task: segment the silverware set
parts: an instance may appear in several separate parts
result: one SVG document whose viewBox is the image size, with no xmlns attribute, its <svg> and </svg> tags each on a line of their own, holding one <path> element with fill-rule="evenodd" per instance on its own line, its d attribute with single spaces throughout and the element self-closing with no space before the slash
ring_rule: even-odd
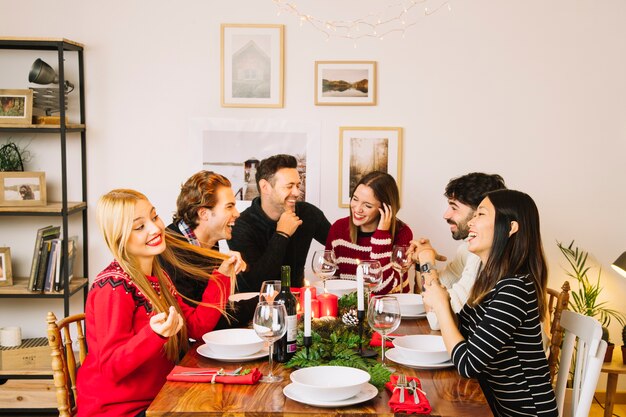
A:
<svg viewBox="0 0 626 417">
<path fill-rule="evenodd" d="M 234 376 L 239 375 L 243 368 L 244 367 L 240 367 L 232 371 L 225 372 L 223 368 L 218 370 L 194 371 L 188 371 L 180 373 L 173 374 L 179 376 L 209 376 L 213 375 L 226 376 Z"/>
<path fill-rule="evenodd" d="M 394 390 L 399 389 L 400 391 L 399 399 L 400 403 L 405 403 L 405 389 L 412 395 L 415 404 L 419 404 L 420 400 L 418 395 L 418 391 L 425 395 L 424 391 L 417 387 L 417 383 L 414 379 L 407 383 L 406 375 L 400 374 L 396 382 Z"/>
</svg>

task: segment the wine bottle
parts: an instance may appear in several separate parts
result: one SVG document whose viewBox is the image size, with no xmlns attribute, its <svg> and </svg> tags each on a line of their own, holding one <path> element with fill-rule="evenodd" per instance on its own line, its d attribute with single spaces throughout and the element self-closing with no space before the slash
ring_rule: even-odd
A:
<svg viewBox="0 0 626 417">
<path fill-rule="evenodd" d="M 285 265 L 281 267 L 281 290 L 275 299 L 276 302 L 284 303 L 287 314 L 286 322 L 287 326 L 287 330 L 285 334 L 282 338 L 275 342 L 274 349 L 274 359 L 278 362 L 284 363 L 288 361 L 292 358 L 296 351 L 297 321 L 297 301 L 290 288 L 291 283 L 290 272 L 290 266 Z"/>
</svg>

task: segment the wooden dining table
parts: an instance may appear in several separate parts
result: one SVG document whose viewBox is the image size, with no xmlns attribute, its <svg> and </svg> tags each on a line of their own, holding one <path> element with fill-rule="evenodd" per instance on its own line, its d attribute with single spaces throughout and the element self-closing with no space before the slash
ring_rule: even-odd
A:
<svg viewBox="0 0 626 417">
<path fill-rule="evenodd" d="M 380 391 L 376 397 L 360 404 L 338 408 L 321 408 L 293 401 L 283 394 L 283 388 L 290 383 L 289 375 L 292 371 L 275 362 L 274 373 L 282 375 L 284 379 L 278 383 L 259 383 L 252 385 L 244 385 L 178 382 L 166 382 L 146 412 L 149 417 L 247 416 L 260 417 L 287 416 L 319 417 L 332 416 L 379 416 L 390 417 L 395 415 L 388 405 L 390 394 L 385 390 Z M 462 378 L 454 367 L 434 370 L 415 369 L 389 362 L 396 369 L 395 373 L 418 377 L 432 407 L 432 416 L 452 417 L 457 416 L 470 417 L 474 416 L 487 417 L 492 415 L 478 382 L 473 379 Z M 194 345 L 181 361 L 180 365 L 191 367 L 223 367 L 227 369 L 239 367 L 250 368 L 258 367 L 264 375 L 268 372 L 268 358 L 249 362 L 235 363 L 226 363 L 206 358 L 198 354 Z M 431 331 L 426 319 L 404 319 L 395 334 L 441 334 L 437 331 Z"/>
</svg>

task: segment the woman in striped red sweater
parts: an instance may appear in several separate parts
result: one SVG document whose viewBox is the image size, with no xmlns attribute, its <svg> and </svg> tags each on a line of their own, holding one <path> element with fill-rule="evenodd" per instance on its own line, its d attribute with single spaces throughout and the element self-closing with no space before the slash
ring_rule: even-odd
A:
<svg viewBox="0 0 626 417">
<path fill-rule="evenodd" d="M 409 292 L 409 283 L 405 273 L 401 280 L 391 267 L 390 260 L 393 245 L 408 245 L 413 237 L 411 229 L 396 217 L 400 207 L 400 201 L 398 188 L 393 176 L 379 171 L 374 171 L 365 175 L 354 188 L 350 203 L 350 216 L 338 220 L 331 226 L 325 247 L 334 251 L 337 260 L 339 277 L 343 279 L 356 280 L 356 268 L 358 260 L 378 260 L 381 264 L 383 272 L 383 282 L 374 290 L 374 294 L 386 294 L 392 292 Z"/>
</svg>

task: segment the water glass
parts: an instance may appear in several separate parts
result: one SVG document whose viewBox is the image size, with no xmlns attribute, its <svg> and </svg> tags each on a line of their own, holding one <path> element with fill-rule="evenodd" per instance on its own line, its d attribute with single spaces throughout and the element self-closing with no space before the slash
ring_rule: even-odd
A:
<svg viewBox="0 0 626 417">
<path fill-rule="evenodd" d="M 367 300 L 371 296 L 371 292 L 378 286 L 381 284 L 383 276 L 382 273 L 382 268 L 380 262 L 376 260 L 363 260 L 359 261 L 359 265 L 361 265 L 363 273 L 363 278 L 364 284 L 367 289 Z"/>
<path fill-rule="evenodd" d="M 280 339 L 286 333 L 287 327 L 286 323 L 287 313 L 284 304 L 275 302 L 269 302 L 261 301 L 256 307 L 253 318 L 253 327 L 259 337 L 269 343 L 269 371 L 268 375 L 262 377 L 259 381 L 270 383 L 279 382 L 283 380 L 282 376 L 273 374 L 273 352 L 274 342 Z"/>
<path fill-rule="evenodd" d="M 391 291 L 396 292 L 402 292 L 403 278 L 404 274 L 408 271 L 412 263 L 411 258 L 408 253 L 409 246 L 405 245 L 394 245 L 392 249 L 391 260 L 391 265 L 393 269 L 397 272 L 399 277 L 397 291 L 395 288 Z"/>
<path fill-rule="evenodd" d="M 280 293 L 281 289 L 281 280 L 269 280 L 267 281 L 263 281 L 262 284 L 259 297 L 259 301 L 273 302 L 276 296 Z"/>
<path fill-rule="evenodd" d="M 398 301 L 395 297 L 386 295 L 380 295 L 371 298 L 368 306 L 367 317 L 370 327 L 381 335 L 382 342 L 381 349 L 382 363 L 385 367 L 385 353 L 386 335 L 394 331 L 399 327 L 401 320 L 400 306 Z"/>
<path fill-rule="evenodd" d="M 334 253 L 334 251 L 330 250 L 319 250 L 314 252 L 311 263 L 312 270 L 323 282 L 324 288 L 325 290 L 325 280 L 333 276 L 337 270 L 337 265 Z"/>
</svg>

